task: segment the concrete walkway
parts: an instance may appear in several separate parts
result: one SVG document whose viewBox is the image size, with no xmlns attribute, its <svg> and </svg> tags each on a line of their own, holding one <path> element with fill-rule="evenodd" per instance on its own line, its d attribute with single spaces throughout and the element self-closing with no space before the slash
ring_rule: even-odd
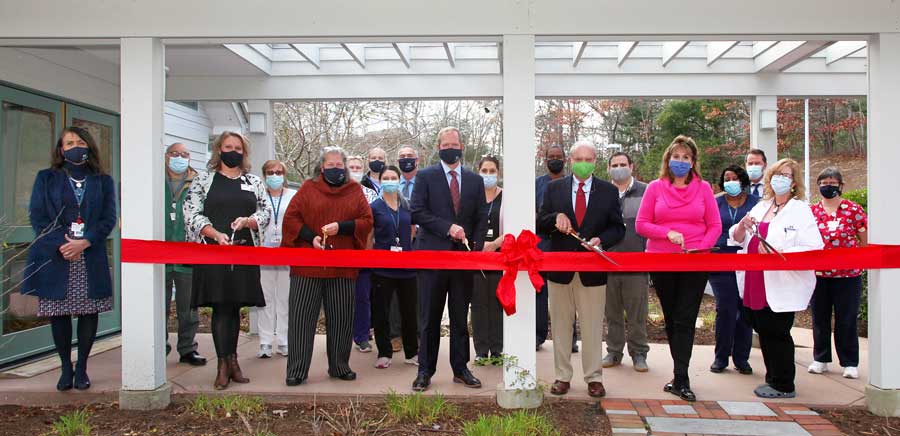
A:
<svg viewBox="0 0 900 436">
<path fill-rule="evenodd" d="M 308 383 L 297 387 L 287 387 L 284 383 L 286 358 L 277 355 L 270 359 L 259 359 L 255 357 L 258 346 L 255 337 L 241 336 L 238 351 L 244 373 L 252 382 L 244 385 L 232 384 L 225 393 L 259 394 L 280 401 L 312 397 L 378 396 L 390 390 L 407 393 L 415 376 L 417 368 L 403 364 L 402 353 L 396 353 L 393 366 L 382 371 L 373 367 L 377 354 L 352 352 L 351 367 L 360 375 L 355 383 L 328 378 L 324 336 L 318 336 Z M 27 378 L 0 378 L 0 404 L 24 404 L 43 405 L 117 399 L 121 381 L 120 349 L 113 348 L 91 358 L 88 369 L 94 386 L 87 392 L 71 391 L 60 394 L 54 390 L 59 371 L 55 369 Z M 811 338 L 808 330 L 795 329 L 798 397 L 782 403 L 842 406 L 864 405 L 864 389 L 868 375 L 867 366 L 867 341 L 861 340 L 860 380 L 842 379 L 839 367 L 824 375 L 809 375 L 805 369 L 812 359 Z M 747 377 L 730 370 L 722 374 L 712 374 L 707 369 L 713 358 L 713 346 L 694 346 L 691 370 L 692 386 L 699 399 L 705 401 L 759 401 L 751 391 L 764 381 L 764 365 L 758 348 L 752 351 L 750 362 L 756 373 Z M 608 397 L 647 400 L 674 400 L 673 396 L 662 391 L 662 387 L 671 377 L 672 364 L 666 344 L 652 344 L 649 356 L 650 373 L 634 372 L 627 356 L 623 365 L 605 370 L 604 379 Z M 211 360 L 207 366 L 198 368 L 178 363 L 174 352 L 168 357 L 168 377 L 176 394 L 217 393 L 212 386 L 215 373 L 215 355 L 210 335 L 199 335 L 200 352 Z M 448 340 L 443 338 L 438 370 L 429 393 L 439 392 L 450 397 L 484 399 L 494 398 L 495 386 L 501 381 L 501 369 L 496 367 L 473 367 L 474 374 L 482 380 L 485 388 L 472 390 L 453 383 L 448 361 Z M 539 381 L 548 385 L 554 381 L 552 343 L 548 342 L 537 355 Z M 571 390 L 566 399 L 588 399 L 586 386 L 581 380 L 581 354 L 574 354 L 573 363 L 576 376 Z"/>
</svg>

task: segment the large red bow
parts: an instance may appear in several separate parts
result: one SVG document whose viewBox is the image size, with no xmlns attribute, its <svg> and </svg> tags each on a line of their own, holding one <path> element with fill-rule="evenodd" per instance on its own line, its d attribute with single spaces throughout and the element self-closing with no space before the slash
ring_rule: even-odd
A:
<svg viewBox="0 0 900 436">
<path fill-rule="evenodd" d="M 496 290 L 496 295 L 507 315 L 513 315 L 516 311 L 516 293 L 515 280 L 519 270 L 526 270 L 531 281 L 536 291 L 539 292 L 545 282 L 538 272 L 538 267 L 544 254 L 536 247 L 540 240 L 531 230 L 522 230 L 517 238 L 510 234 L 505 234 L 501 249 L 504 259 L 505 270 Z"/>
</svg>

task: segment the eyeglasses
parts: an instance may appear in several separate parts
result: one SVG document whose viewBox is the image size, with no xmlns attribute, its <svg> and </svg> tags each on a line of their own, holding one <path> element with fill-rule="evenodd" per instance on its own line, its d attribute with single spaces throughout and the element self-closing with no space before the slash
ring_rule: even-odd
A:
<svg viewBox="0 0 900 436">
<path fill-rule="evenodd" d="M 170 157 L 176 157 L 189 158 L 191 153 L 187 152 L 183 152 L 171 151 L 166 154 Z"/>
<path fill-rule="evenodd" d="M 793 174 L 791 173 L 779 173 L 776 175 L 781 175 L 781 176 L 789 178 L 793 178 Z"/>
<path fill-rule="evenodd" d="M 269 171 L 265 171 L 265 175 L 271 176 L 272 175 L 284 175 L 285 173 L 284 171 L 280 170 L 267 170 Z"/>
</svg>

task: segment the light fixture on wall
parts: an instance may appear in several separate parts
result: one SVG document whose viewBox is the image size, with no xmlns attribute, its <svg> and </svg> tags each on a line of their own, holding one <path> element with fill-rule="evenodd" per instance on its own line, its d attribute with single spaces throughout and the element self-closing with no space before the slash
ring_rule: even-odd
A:
<svg viewBox="0 0 900 436">
<path fill-rule="evenodd" d="M 759 128 L 762 130 L 769 130 L 776 129 L 777 125 L 777 110 L 759 110 L 759 120 L 760 124 Z"/>
</svg>

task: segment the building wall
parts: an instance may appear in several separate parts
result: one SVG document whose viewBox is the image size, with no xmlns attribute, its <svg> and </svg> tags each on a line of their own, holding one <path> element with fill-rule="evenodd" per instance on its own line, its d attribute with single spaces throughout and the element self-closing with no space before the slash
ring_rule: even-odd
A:
<svg viewBox="0 0 900 436">
<path fill-rule="evenodd" d="M 212 128 L 212 122 L 203 110 L 202 105 L 198 110 L 173 102 L 166 102 L 165 106 L 164 123 L 165 131 L 164 142 L 166 146 L 176 142 L 184 143 L 191 152 L 191 167 L 198 169 L 205 169 L 208 158 L 208 144 Z"/>
</svg>

